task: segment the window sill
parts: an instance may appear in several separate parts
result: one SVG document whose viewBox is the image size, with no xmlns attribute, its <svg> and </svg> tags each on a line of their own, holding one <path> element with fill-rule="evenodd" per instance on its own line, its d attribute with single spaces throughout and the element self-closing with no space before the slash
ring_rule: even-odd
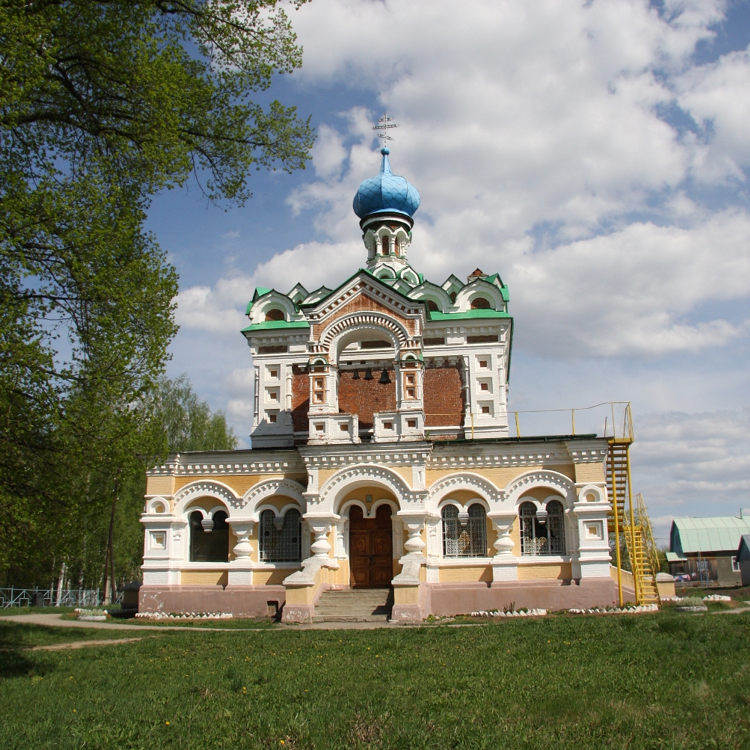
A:
<svg viewBox="0 0 750 750">
<path fill-rule="evenodd" d="M 432 561 L 428 561 L 427 565 L 432 567 L 437 566 L 444 567 L 457 566 L 485 566 L 491 564 L 493 559 L 492 557 L 446 557 L 442 556 L 433 559 Z"/>
</svg>

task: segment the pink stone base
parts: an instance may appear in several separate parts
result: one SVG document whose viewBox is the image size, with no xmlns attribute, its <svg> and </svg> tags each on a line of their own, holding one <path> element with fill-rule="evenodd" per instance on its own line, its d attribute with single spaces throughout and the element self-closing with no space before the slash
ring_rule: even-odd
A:
<svg viewBox="0 0 750 750">
<path fill-rule="evenodd" d="M 417 604 L 402 604 L 393 606 L 390 619 L 393 622 L 404 624 L 417 624 L 422 622 L 424 618 L 423 614 L 420 608 Z"/>
<path fill-rule="evenodd" d="M 157 613 L 184 613 L 195 612 L 214 613 L 218 612 L 231 614 L 238 617 L 267 618 L 276 616 L 285 603 L 285 588 L 279 584 L 269 586 L 228 586 L 224 588 L 220 586 L 142 586 L 139 591 L 138 610 L 140 614 Z"/>
<path fill-rule="evenodd" d="M 314 610 L 314 605 L 306 605 L 294 605 L 286 606 L 283 611 L 282 620 L 284 623 L 307 624 L 313 622 Z"/>
<path fill-rule="evenodd" d="M 617 606 L 618 602 L 617 583 L 611 578 L 582 579 L 579 584 L 571 583 L 566 585 L 559 581 L 528 581 L 481 583 L 422 584 L 426 589 L 426 610 L 433 615 L 448 616 L 479 611 L 514 609 L 536 609 L 543 608 L 550 611 L 578 608 Z M 633 590 L 623 589 L 625 601 L 634 601 Z"/>
</svg>

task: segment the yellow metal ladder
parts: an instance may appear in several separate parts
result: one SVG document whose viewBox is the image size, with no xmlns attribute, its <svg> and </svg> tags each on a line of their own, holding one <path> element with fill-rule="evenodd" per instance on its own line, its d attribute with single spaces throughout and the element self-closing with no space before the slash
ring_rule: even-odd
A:
<svg viewBox="0 0 750 750">
<path fill-rule="evenodd" d="M 650 524 L 642 495 L 638 495 L 638 506 L 634 507 L 632 494 L 629 449 L 633 441 L 632 421 L 628 404 L 622 434 L 609 437 L 606 470 L 607 489 L 612 506 L 609 518 L 609 528 L 614 541 L 618 587 L 619 605 L 623 606 L 621 544 L 619 539 L 623 536 L 630 563 L 637 604 L 660 603 L 655 575 L 658 569 L 658 560 Z"/>
</svg>

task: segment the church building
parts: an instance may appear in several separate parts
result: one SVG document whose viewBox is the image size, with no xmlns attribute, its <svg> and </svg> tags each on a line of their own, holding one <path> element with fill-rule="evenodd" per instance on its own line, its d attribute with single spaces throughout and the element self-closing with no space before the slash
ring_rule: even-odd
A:
<svg viewBox="0 0 750 750">
<path fill-rule="evenodd" d="M 611 605 L 618 597 L 608 544 L 607 438 L 594 435 L 509 436 L 508 391 L 513 324 L 508 308 L 509 292 L 498 273 L 477 269 L 465 280 L 452 275 L 440 283 L 427 279 L 408 262 L 419 193 L 405 178 L 392 174 L 388 148 L 383 147 L 380 173 L 360 184 L 353 201 L 364 244 L 363 267 L 352 276 L 309 291 L 301 282 L 286 291 L 257 287 L 247 307 L 248 324 L 243 330 L 252 357 L 254 406 L 251 450 L 176 454 L 148 473 L 140 612 L 230 612 L 237 616 L 280 616 L 285 622 L 308 622 L 321 618 L 322 598 L 341 591 L 382 590 L 393 622 L 416 623 L 429 616 L 523 607 L 556 609 Z"/>
</svg>

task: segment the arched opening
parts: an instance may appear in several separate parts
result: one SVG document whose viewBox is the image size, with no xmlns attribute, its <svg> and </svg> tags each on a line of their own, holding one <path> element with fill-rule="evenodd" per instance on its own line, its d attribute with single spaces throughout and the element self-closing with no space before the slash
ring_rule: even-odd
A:
<svg viewBox="0 0 750 750">
<path fill-rule="evenodd" d="M 290 509 L 282 516 L 277 516 L 273 510 L 267 509 L 260 514 L 259 545 L 259 552 L 260 560 L 266 562 L 296 562 L 301 560 L 301 516 L 298 510 Z"/>
<path fill-rule="evenodd" d="M 391 506 L 384 504 L 378 507 L 374 518 L 366 518 L 362 509 L 359 505 L 352 505 L 349 512 L 349 549 L 350 581 L 352 588 L 389 588 L 393 573 L 392 516 Z"/>
<path fill-rule="evenodd" d="M 358 416 L 360 435 L 363 439 L 369 435 L 374 423 L 374 412 L 396 411 L 397 405 L 397 395 L 394 365 L 396 351 L 393 341 L 385 331 L 374 328 L 353 332 L 338 355 L 338 409 L 340 413 L 354 414 Z"/>
<path fill-rule="evenodd" d="M 486 298 L 482 297 L 476 297 L 472 299 L 470 305 L 471 309 L 491 309 L 491 304 Z"/>
<path fill-rule="evenodd" d="M 205 515 L 200 511 L 196 510 L 189 514 L 190 540 L 190 561 L 197 562 L 228 562 L 229 527 L 226 521 L 227 513 L 222 510 L 215 511 L 212 515 Z"/>
<path fill-rule="evenodd" d="M 535 504 L 527 501 L 522 503 L 519 510 L 521 537 L 521 555 L 565 555 L 564 511 L 562 503 L 556 500 L 552 500 L 547 503 L 545 512 L 538 512 Z"/>
<path fill-rule="evenodd" d="M 271 308 L 266 312 L 265 317 L 265 322 L 284 321 L 285 319 L 285 315 L 284 311 L 278 308 Z"/>
<path fill-rule="evenodd" d="M 484 507 L 480 503 L 476 502 L 469 505 L 468 509 L 460 509 L 451 503 L 444 506 L 441 513 L 442 521 L 443 551 L 444 557 L 483 557 L 487 555 L 486 531 L 486 515 Z"/>
</svg>

